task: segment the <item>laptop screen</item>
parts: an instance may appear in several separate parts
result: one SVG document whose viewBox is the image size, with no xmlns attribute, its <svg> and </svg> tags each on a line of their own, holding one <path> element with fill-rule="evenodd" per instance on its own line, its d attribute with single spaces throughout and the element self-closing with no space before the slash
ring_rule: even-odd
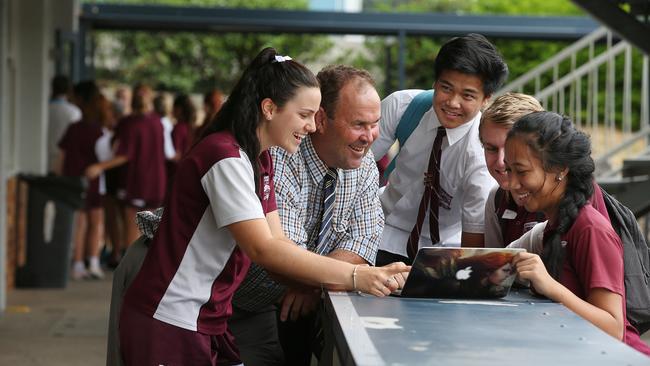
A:
<svg viewBox="0 0 650 366">
<path fill-rule="evenodd" d="M 402 297 L 458 298 L 463 299 L 499 298 L 507 295 L 517 274 L 511 264 L 512 260 L 517 253 L 525 250 L 518 248 L 460 248 L 438 247 L 426 247 L 419 250 L 414 260 L 412 268 L 401 293 Z"/>
</svg>

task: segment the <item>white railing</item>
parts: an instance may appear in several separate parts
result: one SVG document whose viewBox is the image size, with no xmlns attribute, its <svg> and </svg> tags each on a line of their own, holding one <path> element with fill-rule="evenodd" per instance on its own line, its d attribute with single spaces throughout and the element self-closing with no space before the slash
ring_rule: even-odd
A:
<svg viewBox="0 0 650 366">
<path fill-rule="evenodd" d="M 534 95 L 546 109 L 567 115 L 572 118 L 576 125 L 591 135 L 598 176 L 611 176 L 619 173 L 623 158 L 647 152 L 650 135 L 648 75 L 649 69 L 648 55 L 644 55 L 627 42 L 619 39 L 606 28 L 601 27 L 573 44 L 501 89 L 498 94 L 515 91 Z"/>
</svg>

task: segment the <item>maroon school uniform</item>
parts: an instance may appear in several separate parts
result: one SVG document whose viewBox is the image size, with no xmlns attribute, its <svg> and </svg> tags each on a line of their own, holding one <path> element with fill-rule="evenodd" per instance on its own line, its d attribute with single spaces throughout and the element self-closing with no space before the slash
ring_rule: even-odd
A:
<svg viewBox="0 0 650 366">
<path fill-rule="evenodd" d="M 494 199 L 499 201 L 495 202 L 496 206 L 497 215 L 500 219 L 501 225 L 501 232 L 506 245 L 518 239 L 525 233 L 531 229 L 536 224 L 546 220 L 545 216 L 542 212 L 533 213 L 529 212 L 522 206 L 518 206 L 508 194 L 497 194 Z M 594 192 L 588 203 L 609 221 L 609 217 L 601 189 L 595 181 L 593 183 Z M 513 218 L 503 217 L 506 211 L 510 212 Z M 504 190 L 500 192 L 506 193 Z"/>
<path fill-rule="evenodd" d="M 542 212 L 533 213 L 529 212 L 522 206 L 518 206 L 506 191 L 500 190 L 503 193 L 495 195 L 497 216 L 501 225 L 501 231 L 503 239 L 503 243 L 506 245 L 521 237 L 525 233 L 531 229 L 536 224 L 546 220 L 545 216 Z"/>
<path fill-rule="evenodd" d="M 250 260 L 238 247 L 227 226 L 234 223 L 254 219 L 264 219 L 266 214 L 277 209 L 274 192 L 272 161 L 267 151 L 259 158 L 260 176 L 256 193 L 251 162 L 244 152 L 240 150 L 233 136 L 226 131 L 208 135 L 180 162 L 177 177 L 165 202 L 165 209 L 159 228 L 154 237 L 140 271 L 125 295 L 120 322 L 120 333 L 122 348 L 126 358 L 147 364 L 166 364 L 174 361 L 180 364 L 190 364 L 194 353 L 209 354 L 210 343 L 192 341 L 195 337 L 228 336 L 226 320 L 232 313 L 231 301 L 233 294 L 248 271 Z M 159 351 L 148 352 L 137 345 L 146 339 L 148 347 Z M 165 328 L 177 335 L 160 334 Z M 140 318 L 136 325 L 128 321 Z M 178 336 L 184 341 L 173 342 Z"/>
<path fill-rule="evenodd" d="M 137 207 L 145 207 L 150 208 L 160 206 L 164 197 L 166 186 L 166 179 L 163 132 L 163 127 L 158 116 L 152 113 L 145 115 L 130 115 L 121 120 L 119 126 L 116 130 L 117 150 L 115 154 L 119 156 L 125 156 L 129 159 L 125 167 L 121 185 L 124 192 L 122 198 L 127 204 Z"/>
<path fill-rule="evenodd" d="M 641 340 L 637 331 L 629 322 L 626 317 L 626 301 L 624 283 L 623 250 L 621 241 L 609 222 L 606 218 L 588 203 L 580 211 L 569 231 L 562 236 L 561 240 L 566 242 L 565 251 L 565 260 L 560 278 L 560 282 L 577 296 L 586 301 L 590 289 L 602 288 L 618 294 L 622 297 L 621 305 L 625 322 L 625 330 L 623 341 L 630 346 L 643 353 L 650 355 L 650 347 Z"/>
<path fill-rule="evenodd" d="M 81 177 L 85 175 L 85 171 L 88 166 L 98 162 L 95 150 L 96 141 L 102 136 L 102 127 L 98 124 L 89 122 L 79 121 L 68 126 L 63 136 L 58 144 L 59 148 L 65 152 L 62 170 L 63 176 L 70 176 Z M 89 180 L 85 198 L 86 208 L 96 208 L 101 206 L 101 196 L 99 192 L 99 178 Z"/>
<path fill-rule="evenodd" d="M 188 152 L 191 142 L 190 127 L 189 123 L 179 122 L 175 124 L 171 134 L 174 147 L 176 152 L 182 156 L 183 156 Z"/>
<path fill-rule="evenodd" d="M 176 153 L 182 157 L 188 152 L 191 143 L 190 126 L 188 123 L 183 123 L 179 122 L 175 124 L 171 134 L 172 140 Z M 167 161 L 166 164 L 168 183 L 172 183 L 178 166 L 178 161 Z"/>
</svg>

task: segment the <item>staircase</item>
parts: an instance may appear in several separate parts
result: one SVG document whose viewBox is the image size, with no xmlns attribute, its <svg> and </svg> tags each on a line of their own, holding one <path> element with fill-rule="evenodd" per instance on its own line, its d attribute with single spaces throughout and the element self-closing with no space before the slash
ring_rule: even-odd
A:
<svg viewBox="0 0 650 366">
<path fill-rule="evenodd" d="M 650 21 L 650 0 L 573 0 L 574 3 L 582 8 L 603 24 L 612 29 L 623 38 L 627 40 L 647 54 L 650 54 Z"/>
<path fill-rule="evenodd" d="M 497 94 L 513 91 L 534 95 L 546 109 L 567 115 L 583 130 L 591 135 L 593 154 L 596 164 L 596 176 L 598 183 L 633 210 L 638 217 L 650 212 L 650 163 L 650 125 L 649 60 L 650 46 L 646 49 L 619 36 L 605 27 L 601 27 L 504 87 Z M 640 43 L 650 42 L 650 28 L 644 33 Z M 636 27 L 647 27 L 646 23 L 639 22 Z M 594 0 L 586 0 L 590 3 L 601 3 Z M 643 0 L 643 4 L 650 4 L 650 0 Z M 610 0 L 603 2 L 614 3 Z"/>
</svg>

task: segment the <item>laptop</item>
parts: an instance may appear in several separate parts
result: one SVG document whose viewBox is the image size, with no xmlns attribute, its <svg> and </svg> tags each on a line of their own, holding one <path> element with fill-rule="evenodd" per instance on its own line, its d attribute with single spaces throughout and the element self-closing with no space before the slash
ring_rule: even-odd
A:
<svg viewBox="0 0 650 366">
<path fill-rule="evenodd" d="M 474 248 L 442 247 L 425 247 L 420 248 L 415 258 L 410 272 L 402 290 L 397 295 L 403 297 L 435 298 L 478 299 L 492 299 L 506 297 L 516 277 L 516 272 L 510 263 L 516 254 L 526 250 L 521 248 Z"/>
</svg>

